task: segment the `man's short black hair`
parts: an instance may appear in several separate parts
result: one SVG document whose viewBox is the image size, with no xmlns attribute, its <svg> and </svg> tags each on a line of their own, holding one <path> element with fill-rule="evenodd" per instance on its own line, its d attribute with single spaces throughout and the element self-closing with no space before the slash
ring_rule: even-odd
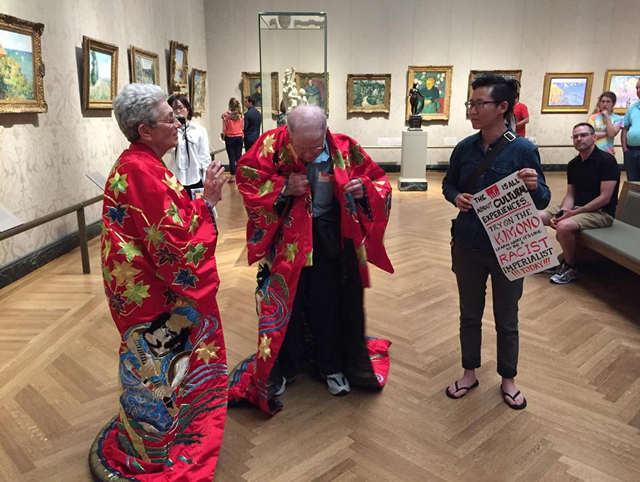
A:
<svg viewBox="0 0 640 482">
<path fill-rule="evenodd" d="M 245 96 L 245 100 L 253 105 L 255 105 L 255 99 L 251 96 Z"/>
<path fill-rule="evenodd" d="M 508 102 L 508 108 L 504 115 L 507 119 L 512 113 L 516 98 L 518 97 L 520 84 L 516 79 L 509 78 L 499 75 L 489 73 L 485 73 L 476 78 L 472 84 L 472 89 L 475 90 L 480 87 L 490 87 L 492 88 L 490 93 L 492 100 L 497 103 Z"/>
<path fill-rule="evenodd" d="M 596 134 L 595 133 L 595 129 L 591 124 L 583 122 L 577 124 L 573 127 L 572 131 L 579 127 L 587 127 L 592 135 Z"/>
<path fill-rule="evenodd" d="M 188 99 L 185 95 L 181 94 L 174 94 L 169 97 L 167 101 L 169 105 L 173 108 L 173 103 L 177 100 L 179 101 L 187 108 L 188 112 L 187 119 L 191 120 L 193 116 L 193 111 Z"/>
</svg>

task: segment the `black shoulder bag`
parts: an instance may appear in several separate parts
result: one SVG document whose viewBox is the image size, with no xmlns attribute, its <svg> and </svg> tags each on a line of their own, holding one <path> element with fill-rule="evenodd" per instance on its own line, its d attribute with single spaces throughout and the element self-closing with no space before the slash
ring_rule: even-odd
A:
<svg viewBox="0 0 640 482">
<path fill-rule="evenodd" d="M 467 183 L 466 183 L 462 192 L 467 193 L 471 191 L 479 178 L 488 168 L 501 151 L 511 142 L 516 138 L 515 134 L 508 130 L 503 133 L 500 139 L 491 149 L 484 159 L 472 174 Z M 453 248 L 454 240 L 455 218 L 451 220 L 451 245 Z"/>
</svg>

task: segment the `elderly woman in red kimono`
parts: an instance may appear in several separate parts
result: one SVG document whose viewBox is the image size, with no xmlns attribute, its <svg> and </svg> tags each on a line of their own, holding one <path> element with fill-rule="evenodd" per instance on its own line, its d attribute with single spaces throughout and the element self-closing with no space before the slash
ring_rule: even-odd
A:
<svg viewBox="0 0 640 482">
<path fill-rule="evenodd" d="M 161 161 L 162 156 L 178 143 L 177 121 L 162 89 L 154 85 L 130 84 L 114 99 L 114 112 L 120 128 L 131 144 L 120 156 L 109 174 L 104 193 L 101 253 L 104 287 L 113 319 L 122 337 L 119 359 L 120 396 L 118 414 L 98 435 L 90 453 L 91 470 L 99 480 L 174 481 L 212 480 L 222 438 L 227 404 L 227 373 L 225 348 L 216 297 L 219 283 L 214 255 L 217 237 L 213 208 L 221 198 L 222 187 L 227 180 L 219 163 L 212 163 L 207 172 L 202 199 L 189 200 L 183 187 Z"/>
</svg>

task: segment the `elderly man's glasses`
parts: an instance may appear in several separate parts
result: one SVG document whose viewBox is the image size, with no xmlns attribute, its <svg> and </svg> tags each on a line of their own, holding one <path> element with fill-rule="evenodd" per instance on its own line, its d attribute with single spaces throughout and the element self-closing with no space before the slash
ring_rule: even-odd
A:
<svg viewBox="0 0 640 482">
<path fill-rule="evenodd" d="M 467 110 L 471 110 L 469 109 L 474 108 L 477 110 L 483 109 L 486 104 L 498 104 L 501 102 L 495 101 L 483 101 L 479 100 L 477 101 L 469 101 L 465 102 L 465 106 Z"/>
<path fill-rule="evenodd" d="M 159 123 L 174 124 L 178 121 L 178 120 L 176 116 L 172 116 L 168 118 L 163 120 L 158 120 L 155 122 Z"/>
</svg>

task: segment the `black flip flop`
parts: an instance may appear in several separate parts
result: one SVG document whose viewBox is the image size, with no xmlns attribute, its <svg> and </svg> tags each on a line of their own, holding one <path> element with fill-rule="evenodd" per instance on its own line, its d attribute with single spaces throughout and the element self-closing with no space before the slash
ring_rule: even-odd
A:
<svg viewBox="0 0 640 482">
<path fill-rule="evenodd" d="M 470 390 L 475 388 L 479 386 L 479 380 L 476 379 L 475 383 L 468 387 L 459 387 L 458 385 L 458 381 L 455 382 L 455 393 L 459 392 L 461 390 L 467 390 L 464 394 L 460 396 L 456 396 L 452 393 L 450 391 L 448 386 L 445 391 L 445 392 L 447 396 L 448 397 L 452 399 L 459 399 L 464 397 Z"/>
<path fill-rule="evenodd" d="M 513 400 L 515 403 L 515 399 L 522 393 L 518 390 L 514 395 L 509 394 L 509 393 L 504 391 L 501 384 L 500 388 L 501 394 L 502 392 L 503 397 L 504 403 L 512 409 L 516 410 L 520 410 L 524 409 L 527 405 L 527 401 L 523 396 L 523 403 L 514 405 L 507 402 L 507 401 L 504 397 L 507 396 Z"/>
</svg>

